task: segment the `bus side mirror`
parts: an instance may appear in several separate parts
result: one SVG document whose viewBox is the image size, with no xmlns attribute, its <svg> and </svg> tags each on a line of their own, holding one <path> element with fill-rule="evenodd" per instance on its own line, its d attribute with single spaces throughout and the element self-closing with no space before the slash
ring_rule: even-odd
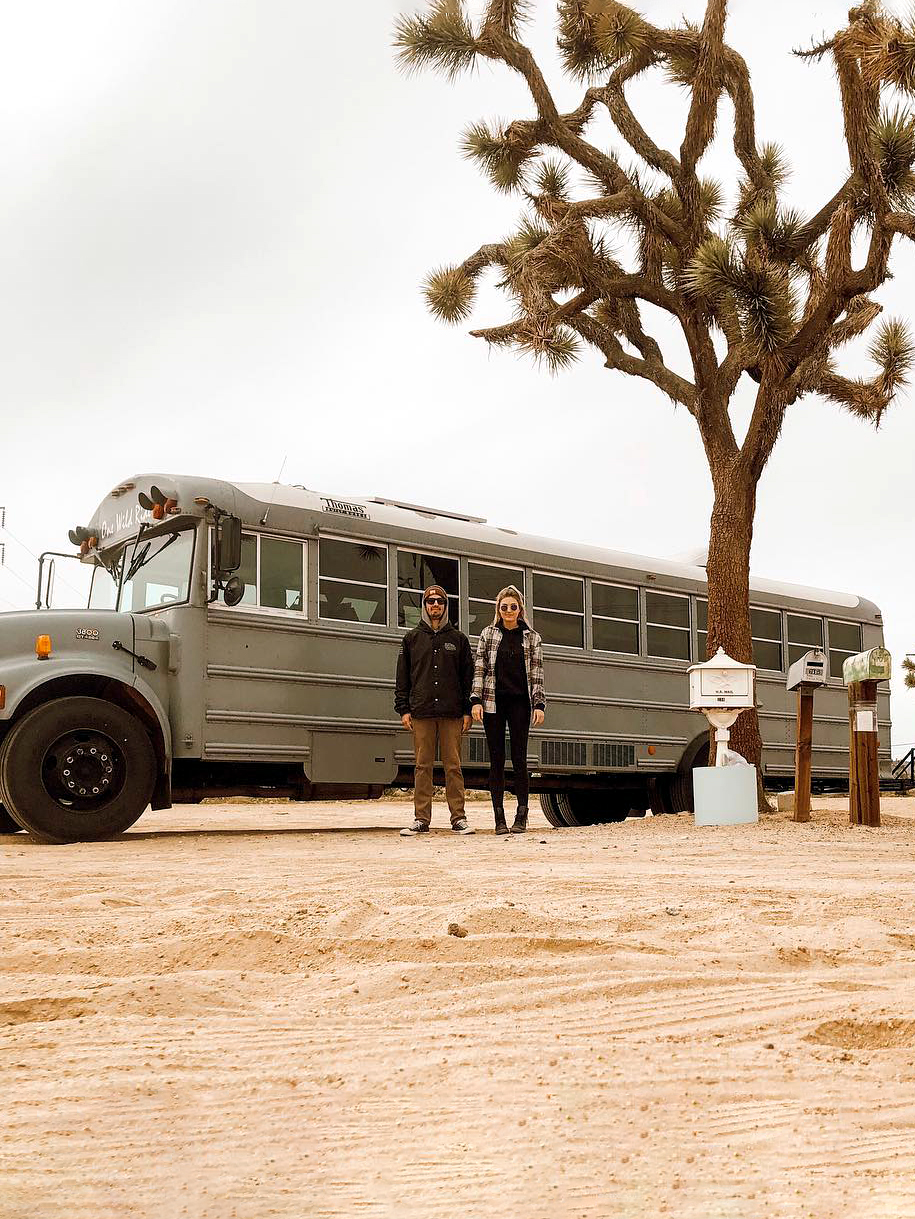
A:
<svg viewBox="0 0 915 1219">
<path fill-rule="evenodd" d="M 215 523 L 215 549 L 214 564 L 217 574 L 236 572 L 241 563 L 242 524 L 240 518 L 230 515 L 220 515 Z"/>
</svg>

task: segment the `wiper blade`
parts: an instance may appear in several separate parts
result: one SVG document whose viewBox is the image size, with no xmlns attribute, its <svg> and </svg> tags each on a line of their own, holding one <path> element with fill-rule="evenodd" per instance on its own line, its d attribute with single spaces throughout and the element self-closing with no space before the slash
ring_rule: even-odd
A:
<svg viewBox="0 0 915 1219">
<path fill-rule="evenodd" d="M 144 563 L 151 546 L 151 542 L 148 542 L 139 552 L 134 555 L 130 564 L 124 577 L 124 583 L 130 580 L 136 573 Z"/>
<path fill-rule="evenodd" d="M 172 544 L 178 539 L 178 532 L 171 533 L 160 547 L 151 554 L 149 553 L 152 546 L 152 540 L 146 543 L 142 550 L 135 554 L 125 578 L 125 583 L 135 575 L 148 561 L 159 556 Z"/>
</svg>

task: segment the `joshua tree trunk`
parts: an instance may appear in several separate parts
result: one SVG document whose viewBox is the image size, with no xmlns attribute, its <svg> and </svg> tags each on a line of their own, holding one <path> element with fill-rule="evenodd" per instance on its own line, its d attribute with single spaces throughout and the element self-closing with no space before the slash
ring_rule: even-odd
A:
<svg viewBox="0 0 915 1219">
<path fill-rule="evenodd" d="M 756 499 L 756 480 L 739 459 L 716 473 L 714 483 L 716 492 L 711 518 L 707 567 L 708 583 L 708 657 L 720 647 L 733 658 L 745 663 L 752 663 L 752 637 L 749 601 L 749 567 Z M 731 746 L 759 768 L 762 746 L 756 709 L 742 713 L 731 730 Z M 710 736 L 710 764 L 714 765 L 715 745 L 713 731 Z"/>
</svg>

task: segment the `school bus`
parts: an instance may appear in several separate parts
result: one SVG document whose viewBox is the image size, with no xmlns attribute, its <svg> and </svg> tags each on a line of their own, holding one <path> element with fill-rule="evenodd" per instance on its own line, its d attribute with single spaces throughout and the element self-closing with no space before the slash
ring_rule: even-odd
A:
<svg viewBox="0 0 915 1219">
<path fill-rule="evenodd" d="M 531 784 L 553 826 L 576 826 L 619 820 L 634 811 L 674 812 L 692 807 L 691 771 L 708 760 L 705 718 L 688 710 L 686 668 L 706 655 L 706 572 L 699 566 L 529 536 L 473 516 L 381 498 L 340 499 L 294 485 L 246 484 L 162 473 L 134 476 L 111 490 L 87 524 L 70 529 L 70 542 L 94 572 L 86 608 L 0 614 L 0 817 L 6 831 L 22 829 L 49 843 L 96 839 L 123 832 L 144 812 L 206 797 L 258 793 L 298 799 L 363 794 L 412 783 L 412 742 L 393 710 L 394 663 L 403 633 L 419 620 L 422 588 L 438 582 L 451 596 L 452 617 L 473 641 L 492 616 L 494 596 L 508 582 L 523 589 L 533 623 L 544 639 L 548 717 L 529 742 Z M 785 687 L 787 666 L 813 646 L 829 657 L 827 686 L 817 694 L 812 772 L 815 789 L 841 789 L 848 777 L 847 698 L 841 678 L 844 657 L 883 643 L 881 612 L 866 598 L 752 578 L 750 583 L 764 782 L 771 788 L 791 786 L 796 707 Z M 484 736 L 476 725 L 462 745 L 467 786 L 486 787 L 488 760 Z M 885 775 L 890 767 L 888 693 L 879 697 L 880 763 Z"/>
</svg>

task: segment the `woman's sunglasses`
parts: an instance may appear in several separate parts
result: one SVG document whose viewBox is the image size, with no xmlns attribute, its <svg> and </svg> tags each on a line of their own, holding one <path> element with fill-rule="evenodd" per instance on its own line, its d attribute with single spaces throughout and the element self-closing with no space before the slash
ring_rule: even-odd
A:
<svg viewBox="0 0 915 1219">
<path fill-rule="evenodd" d="M 508 604 L 507 602 L 499 605 L 499 612 L 515 612 L 519 610 L 520 606 L 514 603 Z"/>
<path fill-rule="evenodd" d="M 425 604 L 430 605 L 445 605 L 445 599 L 438 597 L 430 597 L 425 599 Z"/>
</svg>

